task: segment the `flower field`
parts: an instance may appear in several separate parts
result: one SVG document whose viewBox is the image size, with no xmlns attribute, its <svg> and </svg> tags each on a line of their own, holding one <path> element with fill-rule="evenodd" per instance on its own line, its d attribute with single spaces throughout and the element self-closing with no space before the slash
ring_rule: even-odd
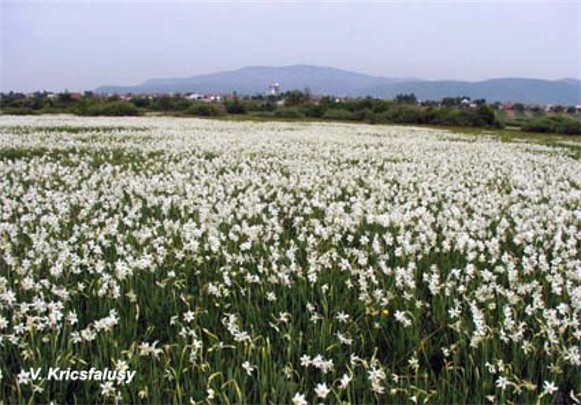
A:
<svg viewBox="0 0 581 405">
<path fill-rule="evenodd" d="M 0 403 L 34 403 L 316 403 L 579 403 L 581 396 L 581 162 L 571 148 L 520 142 L 501 142 L 490 136 L 463 136 L 433 129 L 339 124 L 234 122 L 169 118 L 84 118 L 79 117 L 0 117 Z M 50 369 L 136 371 L 132 382 L 110 381 L 53 380 L 30 371 Z"/>
</svg>

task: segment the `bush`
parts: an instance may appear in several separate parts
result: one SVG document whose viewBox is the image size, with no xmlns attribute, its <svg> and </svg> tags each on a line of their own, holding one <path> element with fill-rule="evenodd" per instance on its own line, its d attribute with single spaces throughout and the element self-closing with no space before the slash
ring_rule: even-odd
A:
<svg viewBox="0 0 581 405">
<path fill-rule="evenodd" d="M 382 100 L 375 100 L 374 104 L 372 109 L 374 113 L 379 114 L 384 113 L 384 112 L 388 111 L 394 107 L 394 103 L 392 101 Z"/>
<path fill-rule="evenodd" d="M 307 117 L 318 118 L 322 118 L 326 110 L 326 107 L 321 104 L 312 104 L 305 107 L 305 114 Z"/>
<path fill-rule="evenodd" d="M 547 117 L 543 118 L 534 119 L 522 125 L 521 130 L 526 132 L 549 133 L 553 133 L 565 135 L 581 135 L 581 121 L 579 121 L 562 117 Z"/>
<path fill-rule="evenodd" d="M 579 120 L 570 119 L 566 118 L 562 118 L 555 126 L 555 131 L 557 134 L 568 135 L 581 135 L 581 121 Z"/>
<path fill-rule="evenodd" d="M 226 111 L 230 114 L 246 114 L 247 112 L 247 108 L 245 104 L 238 99 L 234 99 L 234 100 L 226 102 L 225 105 Z"/>
<path fill-rule="evenodd" d="M 371 123 L 374 123 L 376 119 L 376 116 L 374 112 L 368 108 L 365 108 L 360 110 L 354 111 L 352 115 L 352 119 L 358 121 L 363 121 Z"/>
<path fill-rule="evenodd" d="M 329 109 L 324 113 L 323 117 L 324 119 L 333 120 L 353 120 L 353 113 L 347 110 L 341 109 Z"/>
<path fill-rule="evenodd" d="M 96 116 L 135 116 L 140 115 L 140 110 L 133 104 L 128 102 L 120 101 L 116 101 L 114 102 L 108 102 L 95 104 L 91 105 L 86 108 L 79 108 L 74 111 L 77 115 Z"/>
<path fill-rule="evenodd" d="M 224 114 L 223 109 L 220 109 L 217 105 L 205 103 L 196 103 L 188 108 L 184 113 L 185 115 L 194 116 L 205 116 L 203 117 L 218 116 Z"/>
<path fill-rule="evenodd" d="M 151 104 L 151 100 L 146 97 L 134 97 L 129 101 L 133 104 L 138 108 L 149 108 Z"/>
<path fill-rule="evenodd" d="M 421 123 L 425 124 L 449 126 L 476 127 L 489 127 L 498 128 L 502 127 L 502 123 L 497 119 L 494 111 L 490 106 L 482 105 L 475 109 L 442 108 L 438 109 L 428 108 L 422 112 Z"/>
<path fill-rule="evenodd" d="M 255 106 L 255 111 L 264 112 L 272 112 L 276 111 L 277 107 L 277 106 L 276 102 L 270 100 L 259 104 Z"/>
<path fill-rule="evenodd" d="M 306 93 L 299 90 L 294 90 L 288 92 L 285 97 L 285 105 L 290 106 L 299 106 L 305 104 L 308 100 L 308 96 Z"/>
<path fill-rule="evenodd" d="M 386 118 L 391 122 L 396 123 L 413 124 L 417 124 L 421 123 L 421 110 L 417 107 L 406 105 L 399 105 L 384 113 Z"/>
<path fill-rule="evenodd" d="M 540 119 L 535 119 L 528 122 L 522 125 L 521 130 L 526 132 L 549 133 L 554 132 L 555 128 L 553 121 L 549 118 L 538 118 Z"/>
<path fill-rule="evenodd" d="M 476 111 L 476 115 L 477 119 L 475 120 L 478 124 L 482 123 L 486 126 L 491 127 L 497 126 L 497 122 L 496 117 L 494 110 L 490 107 L 486 105 L 480 105 Z"/>
<path fill-rule="evenodd" d="M 275 111 L 274 114 L 275 117 L 280 118 L 296 119 L 305 117 L 304 116 L 304 114 L 299 109 L 291 107 L 287 107 L 285 108 L 281 108 Z"/>
</svg>

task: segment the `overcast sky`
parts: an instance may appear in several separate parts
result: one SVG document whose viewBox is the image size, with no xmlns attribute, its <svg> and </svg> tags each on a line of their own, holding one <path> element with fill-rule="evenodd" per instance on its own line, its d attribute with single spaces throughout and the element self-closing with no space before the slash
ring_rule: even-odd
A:
<svg viewBox="0 0 581 405">
<path fill-rule="evenodd" d="M 103 1 L 33 2 L 0 0 L 2 14 L 1 91 L 68 90 L 72 91 L 93 89 L 101 85 L 133 85 L 152 78 L 184 77 L 253 65 L 315 64 L 392 77 L 412 77 L 431 79 L 479 80 L 498 77 L 565 78 L 581 78 L 581 2 L 514 2 L 370 2 L 366 3 L 318 2 L 271 3 L 267 2 L 135 2 Z"/>
</svg>

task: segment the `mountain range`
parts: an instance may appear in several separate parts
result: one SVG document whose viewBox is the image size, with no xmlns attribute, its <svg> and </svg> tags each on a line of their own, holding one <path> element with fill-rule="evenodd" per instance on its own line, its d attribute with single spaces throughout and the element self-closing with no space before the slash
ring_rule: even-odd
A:
<svg viewBox="0 0 581 405">
<path fill-rule="evenodd" d="M 181 78 L 152 79 L 135 86 L 100 86 L 94 92 L 105 94 L 187 93 L 192 92 L 205 94 L 210 93 L 225 94 L 235 92 L 242 95 L 264 94 L 272 82 L 279 83 L 282 91 L 309 88 L 314 94 L 339 96 L 393 98 L 398 94 L 414 93 L 419 100 L 440 100 L 445 97 L 467 96 L 473 99 L 483 98 L 490 102 L 518 102 L 530 104 L 550 104 L 577 105 L 581 104 L 581 80 L 575 79 L 547 80 L 523 78 L 502 78 L 471 82 L 467 81 L 443 80 L 430 81 L 412 78 L 398 79 L 377 76 L 328 67 L 308 65 L 295 65 L 286 67 L 250 66 L 235 70 Z"/>
</svg>

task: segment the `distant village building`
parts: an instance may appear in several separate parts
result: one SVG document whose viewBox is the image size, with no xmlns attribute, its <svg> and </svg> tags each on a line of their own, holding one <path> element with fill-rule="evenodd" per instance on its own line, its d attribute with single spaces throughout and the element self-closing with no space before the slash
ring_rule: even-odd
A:
<svg viewBox="0 0 581 405">
<path fill-rule="evenodd" d="M 510 103 L 506 103 L 502 105 L 502 109 L 506 111 L 515 111 L 514 104 Z"/>
<path fill-rule="evenodd" d="M 212 102 L 217 102 L 221 101 L 221 97 L 220 95 L 210 94 L 205 94 L 191 93 L 185 97 L 189 100 L 195 101 Z"/>
<path fill-rule="evenodd" d="M 204 98 L 204 96 L 200 94 L 194 93 L 187 95 L 187 99 L 192 100 L 200 100 Z"/>
<path fill-rule="evenodd" d="M 277 96 L 281 95 L 280 94 L 280 86 L 278 82 L 274 82 L 269 85 L 268 95 Z"/>
</svg>

